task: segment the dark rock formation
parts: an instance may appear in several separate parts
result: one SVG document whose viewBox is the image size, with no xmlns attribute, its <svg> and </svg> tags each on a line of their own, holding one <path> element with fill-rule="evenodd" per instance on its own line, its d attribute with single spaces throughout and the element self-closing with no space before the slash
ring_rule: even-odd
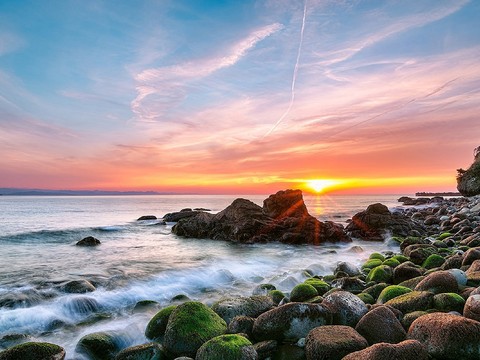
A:
<svg viewBox="0 0 480 360">
<path fill-rule="evenodd" d="M 155 220 L 158 218 L 154 215 L 145 215 L 140 217 L 136 220 L 138 221 L 149 220 Z"/>
<path fill-rule="evenodd" d="M 425 346 L 424 346 L 419 342 L 415 340 L 407 340 L 397 344 L 383 343 L 379 343 L 362 350 L 351 353 L 341 360 L 383 360 L 387 359 L 404 360 L 409 360 L 413 359 L 418 360 L 428 360 L 429 358 L 428 353 Z"/>
<path fill-rule="evenodd" d="M 163 216 L 163 220 L 166 222 L 177 222 L 182 219 L 192 217 L 202 212 L 200 211 L 195 211 L 191 209 L 184 209 L 178 212 L 168 213 Z"/>
<path fill-rule="evenodd" d="M 466 170 L 458 169 L 457 182 L 457 188 L 460 193 L 464 196 L 474 196 L 480 194 L 480 146 L 475 149 L 474 154 L 474 161 L 470 167 Z"/>
<path fill-rule="evenodd" d="M 77 246 L 96 246 L 102 243 L 97 239 L 92 236 L 87 236 L 89 237 L 86 237 L 76 243 Z"/>
<path fill-rule="evenodd" d="M 65 350 L 61 347 L 57 345 L 49 343 L 43 342 L 29 342 L 21 344 L 12 347 L 0 353 L 0 360 L 15 360 L 19 359 L 26 360 L 32 360 L 36 359 L 39 360 L 43 359 L 47 360 L 63 360 L 66 354 Z"/>
<path fill-rule="evenodd" d="M 372 241 L 383 241 L 386 235 L 398 236 L 405 237 L 410 235 L 414 231 L 424 233 L 425 229 L 419 224 L 414 222 L 404 215 L 400 213 L 392 213 L 385 205 L 378 203 L 367 206 L 366 210 L 360 212 L 354 215 L 351 221 L 346 228 L 347 233 L 352 237 Z"/>
<path fill-rule="evenodd" d="M 187 218 L 182 219 L 172 228 L 172 232 L 177 235 L 198 238 L 208 238 L 218 240 L 228 240 L 236 242 L 248 243 L 277 241 L 285 243 L 298 244 L 304 243 L 311 244 L 319 244 L 325 242 L 346 242 L 351 241 L 344 231 L 342 225 L 331 222 L 321 222 L 309 214 L 303 201 L 301 190 L 287 190 L 278 192 L 264 201 L 263 208 L 246 199 L 237 199 L 229 206 L 221 212 L 214 214 L 199 212 Z"/>
</svg>

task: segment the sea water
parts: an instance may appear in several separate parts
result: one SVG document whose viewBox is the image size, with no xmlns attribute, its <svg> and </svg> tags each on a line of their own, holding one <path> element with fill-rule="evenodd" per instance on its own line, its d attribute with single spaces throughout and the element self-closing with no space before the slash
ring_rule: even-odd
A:
<svg viewBox="0 0 480 360">
<path fill-rule="evenodd" d="M 54 197 L 0 196 L 0 337 L 11 334 L 29 334 L 33 340 L 50 342 L 63 346 L 67 351 L 67 359 L 82 359 L 80 354 L 75 353 L 75 345 L 82 336 L 97 331 L 115 331 L 127 347 L 148 342 L 143 333 L 147 323 L 160 307 L 170 304 L 173 297 L 181 295 L 209 304 L 226 296 L 248 296 L 259 283 L 270 283 L 287 293 L 296 283 L 305 280 L 304 269 L 319 275 L 331 274 L 338 261 L 347 261 L 359 265 L 373 251 L 395 250 L 395 245 L 390 243 L 356 242 L 345 244 L 306 245 L 298 246 L 275 243 L 250 245 L 204 239 L 181 238 L 171 233 L 172 224 L 160 225 L 158 221 L 135 221 L 141 215 L 155 215 L 160 218 L 166 213 L 188 208 L 207 208 L 214 214 L 229 205 L 237 196 L 178 195 L 152 196 L 116 196 Z M 399 206 L 397 199 L 400 195 L 338 196 L 303 196 L 309 212 L 318 219 L 344 223 L 357 212 L 365 209 L 369 204 L 380 202 L 392 208 Z M 66 281 L 85 279 L 95 284 L 98 290 L 85 294 L 67 294 L 60 289 Z M 93 248 L 78 247 L 74 244 L 86 236 L 93 236 L 101 240 L 101 245 Z M 159 303 L 157 308 L 134 309 L 136 303 L 143 300 L 152 300 Z M 247 196 L 242 197 L 261 205 L 265 196 Z"/>
</svg>

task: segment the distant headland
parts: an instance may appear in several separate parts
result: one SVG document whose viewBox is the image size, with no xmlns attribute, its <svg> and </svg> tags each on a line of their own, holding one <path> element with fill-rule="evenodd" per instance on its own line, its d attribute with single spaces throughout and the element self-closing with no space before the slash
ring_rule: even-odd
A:
<svg viewBox="0 0 480 360">
<path fill-rule="evenodd" d="M 175 195 L 176 193 L 165 192 L 147 191 L 116 191 L 94 190 L 58 190 L 36 189 L 10 188 L 0 188 L 0 195 L 11 196 L 110 196 L 133 195 Z"/>
<path fill-rule="evenodd" d="M 458 192 L 417 192 L 416 191 L 415 196 L 419 197 L 422 196 L 463 196 Z"/>
</svg>

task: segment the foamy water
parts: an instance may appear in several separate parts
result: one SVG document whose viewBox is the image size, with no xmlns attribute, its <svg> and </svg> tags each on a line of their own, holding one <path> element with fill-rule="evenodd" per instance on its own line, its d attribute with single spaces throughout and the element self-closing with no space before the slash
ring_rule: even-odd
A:
<svg viewBox="0 0 480 360">
<path fill-rule="evenodd" d="M 229 205 L 236 196 L 138 196 L 116 197 L 0 197 L 0 299 L 4 305 L 0 310 L 0 337 L 7 334 L 29 334 L 38 340 L 56 343 L 67 349 L 67 359 L 80 359 L 74 348 L 81 336 L 96 331 L 115 331 L 124 347 L 146 342 L 143 334 L 146 325 L 157 309 L 149 308 L 134 311 L 135 303 L 144 300 L 155 300 L 162 306 L 168 304 L 173 297 L 180 294 L 209 304 L 227 295 L 249 295 L 258 284 L 268 282 L 287 292 L 298 282 L 304 279 L 303 270 L 308 269 L 319 275 L 330 274 L 339 260 L 360 264 L 371 252 L 395 249 L 395 244 L 360 242 L 338 245 L 328 244 L 320 246 L 296 246 L 280 244 L 262 244 L 248 245 L 201 239 L 180 238 L 170 233 L 172 224 L 158 225 L 156 221 L 134 221 L 141 215 L 155 215 L 160 217 L 166 213 L 184 208 L 202 207 L 217 212 Z M 398 206 L 397 196 L 306 196 L 305 201 L 311 214 L 321 219 L 342 222 L 372 203 L 381 202 L 391 207 Z M 58 285 L 74 279 L 86 279 L 95 284 L 98 290 L 85 294 L 65 294 Z M 74 246 L 77 241 L 90 234 L 103 242 L 97 248 L 85 248 Z M 261 205 L 265 196 L 243 196 Z M 4 300 L 12 297 L 18 299 L 13 306 Z"/>
</svg>

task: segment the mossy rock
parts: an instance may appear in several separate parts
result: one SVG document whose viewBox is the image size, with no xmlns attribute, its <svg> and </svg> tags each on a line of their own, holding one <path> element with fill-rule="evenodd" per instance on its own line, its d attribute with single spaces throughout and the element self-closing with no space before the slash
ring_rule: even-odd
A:
<svg viewBox="0 0 480 360">
<path fill-rule="evenodd" d="M 380 294 L 383 290 L 383 289 L 387 287 L 389 285 L 386 283 L 379 283 L 370 286 L 363 290 L 363 293 L 367 293 L 368 294 L 375 300 L 377 299 Z"/>
<path fill-rule="evenodd" d="M 411 260 L 407 257 L 403 255 L 397 254 L 392 257 L 392 259 L 394 259 L 400 262 L 401 263 L 403 263 L 409 261 Z"/>
<path fill-rule="evenodd" d="M 361 268 L 364 269 L 372 269 L 378 266 L 382 265 L 383 261 L 384 260 L 378 259 L 369 259 L 363 264 Z"/>
<path fill-rule="evenodd" d="M 290 294 L 290 300 L 293 302 L 302 302 L 312 298 L 318 295 L 318 293 L 317 289 L 313 286 L 306 283 L 302 283 L 304 284 L 299 284 L 295 286 L 292 290 Z"/>
<path fill-rule="evenodd" d="M 178 305 L 172 305 L 162 309 L 158 312 L 154 316 L 147 325 L 145 332 L 145 336 L 149 339 L 160 339 L 165 333 L 168 321 L 171 314 Z"/>
<path fill-rule="evenodd" d="M 401 321 L 402 325 L 407 332 L 410 326 L 415 320 L 421 316 L 426 315 L 430 312 L 424 311 L 414 311 L 407 314 L 405 314 Z"/>
<path fill-rule="evenodd" d="M 369 257 L 369 259 L 378 259 L 382 261 L 382 263 L 385 259 L 384 255 L 381 254 L 377 252 L 372 253 Z"/>
<path fill-rule="evenodd" d="M 180 305 L 172 312 L 168 321 L 163 344 L 166 351 L 173 357 L 186 356 L 194 357 L 198 349 L 207 341 L 226 332 L 227 328 L 226 322 L 217 314 L 211 309 L 202 303 L 190 301 Z"/>
<path fill-rule="evenodd" d="M 315 278 L 312 278 L 305 280 L 304 283 L 312 286 L 316 289 L 318 294 L 321 295 L 325 294 L 329 289 L 330 291 L 330 285 L 326 282 L 322 280 Z"/>
<path fill-rule="evenodd" d="M 119 352 L 115 359 L 116 360 L 165 360 L 167 359 L 160 344 L 156 343 L 149 343 L 136 346 L 129 347 Z"/>
<path fill-rule="evenodd" d="M 277 306 L 285 297 L 285 295 L 282 291 L 278 290 L 270 290 L 268 293 L 268 295 Z"/>
<path fill-rule="evenodd" d="M 252 293 L 252 295 L 266 295 L 269 291 L 276 290 L 276 287 L 272 284 L 266 283 L 262 283 L 264 284 L 260 284 L 255 287 Z"/>
<path fill-rule="evenodd" d="M 49 343 L 43 342 L 26 342 L 12 347 L 0 353 L 0 360 L 63 360 L 65 357 L 65 350 L 61 347 L 57 345 Z"/>
<path fill-rule="evenodd" d="M 198 351 L 195 360 L 248 360 L 257 359 L 258 356 L 256 351 L 249 340 L 242 336 L 234 334 L 229 335 L 222 335 L 214 338 L 208 341 L 201 346 Z"/>
<path fill-rule="evenodd" d="M 445 232 L 441 234 L 437 237 L 438 240 L 442 240 L 452 236 L 454 235 L 448 232 Z"/>
<path fill-rule="evenodd" d="M 372 281 L 379 283 L 383 282 L 387 283 L 391 283 L 393 278 L 393 273 L 392 268 L 386 265 L 381 265 L 372 269 L 369 273 L 366 279 L 367 282 Z"/>
<path fill-rule="evenodd" d="M 118 341 L 118 339 L 114 335 L 107 332 L 96 332 L 83 336 L 79 341 L 76 346 L 76 351 L 82 353 L 87 354 L 91 360 L 105 360 L 114 359 L 117 353 L 121 350 L 121 346 Z"/>
<path fill-rule="evenodd" d="M 433 302 L 433 298 L 434 294 L 430 292 L 424 291 L 413 291 L 408 293 L 398 296 L 386 302 L 385 305 L 389 305 L 405 314 L 415 311 L 424 311 L 428 309 L 432 308 Z"/>
<path fill-rule="evenodd" d="M 363 292 L 356 295 L 366 304 L 374 304 L 375 302 L 375 300 L 370 294 Z"/>
<path fill-rule="evenodd" d="M 322 277 L 323 281 L 328 282 L 326 283 L 330 283 L 336 279 L 335 276 L 336 275 L 331 274 L 330 275 L 326 275 Z"/>
<path fill-rule="evenodd" d="M 442 293 L 434 296 L 433 301 L 434 308 L 440 311 L 445 312 L 455 311 L 463 314 L 463 310 L 465 303 L 465 299 L 461 296 L 455 293 Z"/>
<path fill-rule="evenodd" d="M 404 294 L 411 292 L 412 290 L 409 288 L 397 285 L 390 285 L 385 288 L 380 294 L 377 300 L 378 305 L 379 304 L 383 304 L 392 299 Z"/>
<path fill-rule="evenodd" d="M 445 260 L 441 255 L 435 254 L 431 254 L 433 255 L 428 256 L 428 258 L 423 262 L 422 267 L 426 269 L 430 269 L 437 268 L 441 266 L 442 266 L 445 261 Z"/>
<path fill-rule="evenodd" d="M 392 257 L 393 258 L 386 259 L 382 264 L 382 265 L 386 265 L 391 267 L 394 268 L 399 265 L 401 264 L 398 260 Z"/>
<path fill-rule="evenodd" d="M 422 275 L 411 279 L 406 280 L 398 284 L 400 286 L 406 287 L 412 289 L 412 290 L 426 277 Z"/>
</svg>

